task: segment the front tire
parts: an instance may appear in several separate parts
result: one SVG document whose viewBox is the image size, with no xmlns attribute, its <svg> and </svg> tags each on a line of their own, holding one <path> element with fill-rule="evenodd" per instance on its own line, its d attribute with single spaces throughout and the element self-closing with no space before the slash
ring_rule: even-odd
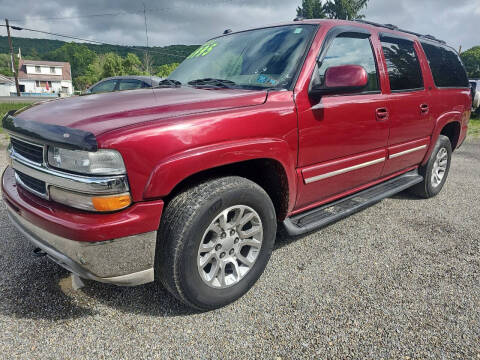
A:
<svg viewBox="0 0 480 360">
<path fill-rule="evenodd" d="M 452 147 L 449 138 L 443 135 L 440 135 L 427 163 L 427 164 L 419 169 L 419 173 L 424 177 L 423 181 L 412 188 L 412 192 L 416 195 L 423 198 L 430 198 L 436 196 L 442 189 L 447 179 L 451 163 Z"/>
<path fill-rule="evenodd" d="M 244 178 L 238 177 L 225 177 L 204 182 L 185 190 L 173 198 L 165 209 L 160 228 L 157 251 L 157 271 L 164 286 L 177 298 L 186 304 L 200 310 L 210 310 L 224 306 L 238 299 L 248 291 L 262 274 L 271 255 L 276 235 L 276 214 L 271 200 L 265 191 L 258 185 Z"/>
</svg>

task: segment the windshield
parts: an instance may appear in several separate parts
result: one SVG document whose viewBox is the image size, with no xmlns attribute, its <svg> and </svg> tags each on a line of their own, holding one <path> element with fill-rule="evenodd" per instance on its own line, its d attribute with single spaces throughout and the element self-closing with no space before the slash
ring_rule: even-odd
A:
<svg viewBox="0 0 480 360">
<path fill-rule="evenodd" d="M 290 25 L 247 31 L 220 37 L 210 40 L 187 57 L 173 73 L 167 79 L 174 81 L 180 81 L 183 85 L 204 86 L 213 86 L 249 88 L 289 88 L 297 73 L 301 64 L 308 45 L 317 27 L 316 25 Z"/>
</svg>

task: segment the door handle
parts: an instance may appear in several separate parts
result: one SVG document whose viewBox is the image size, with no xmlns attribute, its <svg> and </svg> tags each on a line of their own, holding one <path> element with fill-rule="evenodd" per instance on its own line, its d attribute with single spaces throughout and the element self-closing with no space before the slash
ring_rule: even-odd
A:
<svg viewBox="0 0 480 360">
<path fill-rule="evenodd" d="M 429 106 L 426 104 L 421 104 L 420 107 L 421 113 L 424 114 L 428 114 L 429 110 Z"/>
<path fill-rule="evenodd" d="M 379 108 L 377 109 L 376 110 L 376 120 L 379 121 L 384 121 L 388 120 L 389 116 L 389 113 L 387 108 Z"/>
</svg>

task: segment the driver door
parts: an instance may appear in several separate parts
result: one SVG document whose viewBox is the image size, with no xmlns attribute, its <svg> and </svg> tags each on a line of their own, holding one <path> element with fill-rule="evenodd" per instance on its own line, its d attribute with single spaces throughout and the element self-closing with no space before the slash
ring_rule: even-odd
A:
<svg viewBox="0 0 480 360">
<path fill-rule="evenodd" d="M 299 130 L 299 193 L 296 205 L 296 209 L 305 209 L 331 200 L 372 182 L 380 177 L 386 160 L 386 148 L 389 130 L 388 117 L 384 95 L 381 90 L 379 71 L 370 33 L 361 27 L 356 33 L 350 26 L 347 32 L 334 28 L 326 35 L 320 57 L 311 80 L 315 84 L 322 83 L 327 69 L 332 66 L 349 65 L 360 65 L 368 72 L 368 85 L 362 92 L 337 95 L 325 95 L 320 98 L 298 102 Z"/>
</svg>

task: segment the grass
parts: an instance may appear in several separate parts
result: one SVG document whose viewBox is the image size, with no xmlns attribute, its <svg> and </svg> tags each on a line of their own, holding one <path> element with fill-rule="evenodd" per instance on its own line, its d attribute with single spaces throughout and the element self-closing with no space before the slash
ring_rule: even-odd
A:
<svg viewBox="0 0 480 360">
<path fill-rule="evenodd" d="M 473 137 L 480 137 L 480 118 L 478 114 L 475 118 L 473 114 L 469 123 L 468 134 L 468 136 Z"/>
<path fill-rule="evenodd" d="M 0 103 L 0 121 L 6 113 L 11 110 L 17 110 L 22 108 L 31 104 L 33 102 L 11 102 L 7 103 Z M 2 132 L 2 129 L 0 124 L 0 132 Z"/>
</svg>

